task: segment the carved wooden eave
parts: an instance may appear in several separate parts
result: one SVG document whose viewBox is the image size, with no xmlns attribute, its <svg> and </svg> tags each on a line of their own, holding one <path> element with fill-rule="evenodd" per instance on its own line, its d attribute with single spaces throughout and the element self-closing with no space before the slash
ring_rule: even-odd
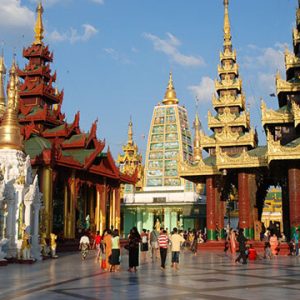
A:
<svg viewBox="0 0 300 300">
<path fill-rule="evenodd" d="M 294 46 L 295 46 L 300 43 L 300 34 L 297 28 L 294 28 L 293 31 L 293 42 Z"/>
<path fill-rule="evenodd" d="M 223 64 L 225 65 L 218 65 L 218 73 L 219 75 L 224 74 L 232 74 L 232 73 L 236 75 L 237 77 L 239 73 L 239 65 L 237 64 L 231 65 L 227 65 Z"/>
<path fill-rule="evenodd" d="M 219 148 L 221 147 L 216 147 L 216 164 L 219 170 L 226 169 L 232 169 L 253 168 L 268 167 L 268 160 L 266 154 L 266 152 L 264 155 L 260 156 L 252 156 L 244 149 L 239 156 L 233 156 L 235 157 L 230 156 L 225 152 L 224 152 Z"/>
<path fill-rule="evenodd" d="M 292 113 L 288 111 L 285 111 L 279 112 L 272 109 L 268 109 L 265 103 L 262 99 L 261 104 L 261 111 L 262 115 L 261 119 L 263 127 L 266 125 L 271 124 L 281 124 L 292 123 L 294 122 L 294 118 Z"/>
<path fill-rule="evenodd" d="M 211 137 L 207 136 L 202 132 L 200 132 L 200 139 L 201 147 L 205 149 L 209 148 L 213 148 L 217 145 L 221 146 L 221 147 L 244 146 L 256 147 L 256 134 L 254 130 L 252 129 L 248 132 L 241 136 L 238 132 L 232 132 L 231 128 L 225 125 L 220 133 L 215 133 L 214 137 Z"/>
<path fill-rule="evenodd" d="M 196 177 L 212 175 L 221 175 L 221 173 L 217 168 L 216 166 L 204 164 L 206 163 L 201 159 L 194 165 L 192 165 L 185 161 L 178 161 L 178 170 L 179 176 L 184 178 L 189 177 Z"/>
<path fill-rule="evenodd" d="M 276 87 L 277 95 L 279 95 L 281 93 L 295 93 L 300 92 L 300 82 L 293 82 L 295 83 L 288 82 L 282 79 L 279 73 L 277 73 L 276 78 Z"/>
<path fill-rule="evenodd" d="M 214 108 L 225 107 L 231 107 L 236 106 L 240 107 L 243 111 L 245 108 L 245 95 L 243 94 L 237 95 L 239 96 L 234 96 L 229 94 L 223 95 L 225 96 L 218 97 L 214 94 L 212 99 L 212 103 Z"/>
<path fill-rule="evenodd" d="M 215 87 L 216 91 L 225 90 L 236 90 L 241 91 L 242 89 L 242 79 L 238 78 L 236 79 L 225 79 L 221 81 L 215 80 Z"/>
<path fill-rule="evenodd" d="M 300 123 L 300 106 L 296 103 L 294 101 L 290 102 L 292 103 L 292 112 L 294 119 L 294 126 L 297 127 Z"/>
<path fill-rule="evenodd" d="M 291 146 L 284 146 L 280 144 L 280 140 L 276 141 L 274 139 L 272 135 L 268 130 L 267 133 L 267 151 L 268 163 L 269 163 L 274 160 L 299 160 L 300 154 L 300 142 L 295 144 L 295 146 L 289 145 Z"/>
<path fill-rule="evenodd" d="M 235 114 L 230 112 L 230 108 L 226 107 L 224 110 L 223 114 L 218 114 L 218 116 L 216 117 L 212 116 L 209 110 L 208 115 L 208 124 L 209 128 L 224 127 L 222 126 L 226 125 L 230 127 L 235 127 L 242 126 L 245 128 L 249 128 L 250 126 L 250 117 L 248 112 L 243 112 L 238 116 Z"/>
<path fill-rule="evenodd" d="M 293 68 L 300 68 L 300 58 L 295 55 L 295 54 L 291 52 L 286 48 L 285 50 L 285 54 L 284 55 L 286 71 Z"/>
<path fill-rule="evenodd" d="M 227 48 L 224 52 L 220 52 L 220 61 L 226 60 L 228 59 L 232 59 L 230 60 L 236 61 L 236 50 L 232 51 L 229 51 Z"/>
</svg>

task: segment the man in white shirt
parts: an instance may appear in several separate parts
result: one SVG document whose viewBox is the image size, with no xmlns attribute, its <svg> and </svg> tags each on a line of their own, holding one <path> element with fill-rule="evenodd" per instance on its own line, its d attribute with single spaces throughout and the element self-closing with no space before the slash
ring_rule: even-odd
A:
<svg viewBox="0 0 300 300">
<path fill-rule="evenodd" d="M 79 249 L 81 250 L 82 260 L 85 260 L 87 256 L 89 247 L 90 247 L 90 242 L 88 236 L 84 234 L 81 238 L 80 241 Z"/>
<path fill-rule="evenodd" d="M 181 243 L 183 243 L 185 241 L 183 237 L 182 236 L 178 234 L 178 232 L 176 226 L 173 230 L 173 233 L 170 239 L 171 243 L 172 259 L 172 267 L 173 267 L 177 270 L 178 270 L 179 258 Z"/>
</svg>

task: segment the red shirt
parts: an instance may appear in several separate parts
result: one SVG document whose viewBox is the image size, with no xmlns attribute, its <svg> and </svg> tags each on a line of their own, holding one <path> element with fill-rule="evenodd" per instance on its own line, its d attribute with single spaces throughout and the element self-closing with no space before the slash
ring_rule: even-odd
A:
<svg viewBox="0 0 300 300">
<path fill-rule="evenodd" d="M 101 236 L 100 235 L 96 235 L 95 240 L 95 244 L 98 245 L 101 243 Z"/>
<path fill-rule="evenodd" d="M 158 238 L 159 247 L 162 248 L 168 248 L 168 244 L 169 240 L 167 235 L 165 234 L 160 234 Z"/>
</svg>

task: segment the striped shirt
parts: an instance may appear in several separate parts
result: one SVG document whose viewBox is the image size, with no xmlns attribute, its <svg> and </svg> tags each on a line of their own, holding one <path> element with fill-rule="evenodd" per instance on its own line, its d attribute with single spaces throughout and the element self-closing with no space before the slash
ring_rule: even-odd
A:
<svg viewBox="0 0 300 300">
<path fill-rule="evenodd" d="M 162 248 L 168 248 L 168 244 L 169 240 L 167 235 L 165 234 L 160 234 L 158 238 L 159 247 Z"/>
</svg>

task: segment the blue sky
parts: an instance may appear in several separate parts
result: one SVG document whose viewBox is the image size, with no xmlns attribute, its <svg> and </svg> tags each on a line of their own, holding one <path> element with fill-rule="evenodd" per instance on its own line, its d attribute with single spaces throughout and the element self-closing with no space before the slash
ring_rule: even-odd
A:
<svg viewBox="0 0 300 300">
<path fill-rule="evenodd" d="M 172 69 L 175 88 L 181 105 L 187 107 L 191 126 L 196 110 L 195 100 L 197 95 L 199 102 L 198 112 L 205 132 L 211 134 L 207 126 L 207 111 L 212 110 L 211 97 L 214 90 L 212 81 L 217 77 L 217 67 L 223 40 L 223 0 L 48 0 L 44 0 L 44 13 L 45 39 L 54 53 L 54 63 L 51 70 L 57 70 L 57 86 L 65 92 L 63 109 L 70 123 L 75 113 L 80 110 L 80 123 L 83 130 L 88 131 L 93 121 L 98 118 L 98 137 L 106 140 L 116 158 L 127 138 L 127 126 L 131 115 L 134 127 L 134 138 L 139 147 L 141 154 L 145 155 L 147 137 L 154 106 L 163 99 L 168 80 L 168 73 Z M 251 125 L 258 130 L 260 144 L 265 144 L 265 139 L 260 120 L 260 98 L 263 97 L 269 107 L 277 108 L 277 98 L 272 98 L 268 95 L 275 92 L 275 74 L 278 69 L 284 77 L 283 51 L 285 46 L 292 48 L 292 29 L 294 25 L 297 0 L 231 0 L 229 8 L 233 39 L 233 45 L 236 50 L 243 86 L 251 116 Z M 33 40 L 36 0 L 0 0 L 0 40 L 4 49 L 6 64 L 10 65 L 14 50 L 19 64 L 23 68 L 22 48 L 28 46 Z"/>
</svg>

